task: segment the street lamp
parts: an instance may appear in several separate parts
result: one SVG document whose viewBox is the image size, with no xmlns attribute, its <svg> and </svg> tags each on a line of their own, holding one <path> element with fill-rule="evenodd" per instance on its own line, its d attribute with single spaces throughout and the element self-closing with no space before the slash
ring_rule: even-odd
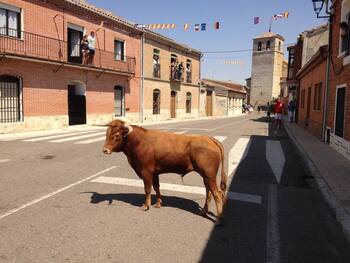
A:
<svg viewBox="0 0 350 263">
<path fill-rule="evenodd" d="M 330 7 L 331 9 L 331 5 L 328 3 L 331 2 L 331 4 L 335 1 L 333 0 L 312 0 L 313 6 L 313 8 L 316 14 L 317 14 L 317 18 L 329 18 L 331 14 Z M 321 16 L 320 14 L 323 9 L 323 8 L 325 4 L 325 13 L 328 15 L 324 16 L 326 15 Z"/>
</svg>

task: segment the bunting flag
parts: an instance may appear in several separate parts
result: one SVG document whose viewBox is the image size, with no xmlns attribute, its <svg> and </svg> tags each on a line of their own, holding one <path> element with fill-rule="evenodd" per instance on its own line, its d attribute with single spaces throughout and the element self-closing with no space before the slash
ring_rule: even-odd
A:
<svg viewBox="0 0 350 263">
<path fill-rule="evenodd" d="M 199 24 L 195 24 L 195 31 L 199 31 L 200 27 L 200 25 Z"/>
<path fill-rule="evenodd" d="M 201 31 L 205 31 L 206 29 L 206 23 L 202 23 L 201 26 Z"/>
<path fill-rule="evenodd" d="M 272 19 L 275 20 L 279 19 L 288 18 L 289 16 L 289 12 L 283 12 L 285 13 L 276 14 L 272 16 Z"/>
<path fill-rule="evenodd" d="M 260 23 L 260 17 L 254 17 L 254 25 L 255 25 Z"/>
<path fill-rule="evenodd" d="M 220 23 L 219 22 L 215 22 L 214 25 L 214 29 L 218 30 L 220 27 Z"/>
</svg>

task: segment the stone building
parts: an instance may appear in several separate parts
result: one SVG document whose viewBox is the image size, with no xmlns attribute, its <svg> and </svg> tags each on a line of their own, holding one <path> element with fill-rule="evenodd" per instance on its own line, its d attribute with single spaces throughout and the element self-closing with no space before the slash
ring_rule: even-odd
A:
<svg viewBox="0 0 350 263">
<path fill-rule="evenodd" d="M 200 61 L 202 53 L 199 51 L 185 45 L 178 43 L 171 39 L 150 30 L 146 30 L 145 35 L 143 59 L 144 69 L 143 96 L 143 121 L 155 121 L 171 119 L 172 118 L 181 119 L 198 117 L 199 106 Z M 182 65 L 182 70 L 180 71 L 180 65 Z"/>
<path fill-rule="evenodd" d="M 202 79 L 202 86 L 201 99 L 201 108 L 202 116 L 233 116 L 242 114 L 242 106 L 246 99 L 246 95 L 247 93 L 244 85 L 239 84 L 227 81 L 222 81 L 207 79 Z"/>
<path fill-rule="evenodd" d="M 250 102 L 255 108 L 259 105 L 265 105 L 274 98 L 279 97 L 281 89 L 280 85 L 281 79 L 282 78 L 287 76 L 283 74 L 283 69 L 285 65 L 284 54 L 284 38 L 280 35 L 271 32 L 267 32 L 253 39 L 253 45 L 252 66 L 251 83 Z"/>
</svg>

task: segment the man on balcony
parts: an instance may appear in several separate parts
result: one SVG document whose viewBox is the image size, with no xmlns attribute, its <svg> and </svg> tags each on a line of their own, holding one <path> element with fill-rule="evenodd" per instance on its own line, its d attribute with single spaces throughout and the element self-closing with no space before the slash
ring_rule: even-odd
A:
<svg viewBox="0 0 350 263">
<path fill-rule="evenodd" d="M 93 31 L 91 31 L 89 38 L 88 36 L 88 41 L 89 55 L 88 64 L 92 65 L 93 64 L 93 60 L 95 53 L 96 40 L 95 36 L 95 32 Z"/>
</svg>

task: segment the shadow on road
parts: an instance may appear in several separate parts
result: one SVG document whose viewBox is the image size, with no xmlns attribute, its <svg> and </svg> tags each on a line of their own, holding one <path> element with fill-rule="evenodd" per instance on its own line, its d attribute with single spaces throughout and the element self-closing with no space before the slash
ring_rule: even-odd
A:
<svg viewBox="0 0 350 263">
<path fill-rule="evenodd" d="M 104 202 L 108 202 L 109 205 L 113 203 L 113 201 L 119 201 L 133 205 L 136 207 L 140 207 L 144 203 L 145 199 L 145 195 L 143 194 L 124 193 L 116 194 L 102 194 L 95 192 L 84 192 L 86 193 L 90 193 L 92 194 L 90 198 L 90 203 L 94 204 L 98 204 Z M 162 207 L 171 207 L 176 208 L 190 212 L 199 216 L 201 209 L 200 205 L 196 202 L 191 200 L 175 196 L 166 196 L 162 195 Z M 214 215 L 212 213 L 208 215 L 213 217 L 206 216 L 207 219 L 215 223 Z M 156 198 L 152 194 L 152 204 L 156 203 Z"/>
</svg>

